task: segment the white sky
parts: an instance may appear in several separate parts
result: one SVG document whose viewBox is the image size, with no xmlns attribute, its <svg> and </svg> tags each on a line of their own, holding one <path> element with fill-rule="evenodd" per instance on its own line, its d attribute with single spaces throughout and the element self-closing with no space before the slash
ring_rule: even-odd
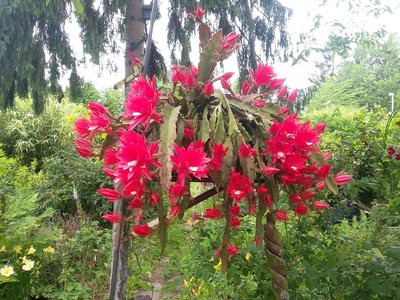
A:
<svg viewBox="0 0 400 300">
<path fill-rule="evenodd" d="M 400 33 L 399 23 L 400 11 L 400 5 L 398 0 L 381 0 L 381 3 L 388 5 L 393 10 L 393 14 L 384 14 L 376 18 L 372 15 L 366 16 L 365 11 L 358 14 L 349 14 L 347 1 L 338 7 L 336 5 L 338 0 L 329 0 L 327 4 L 323 6 L 319 6 L 320 0 L 308 0 L 304 1 L 294 0 L 280 0 L 281 3 L 293 10 L 293 15 L 288 24 L 288 28 L 293 42 L 296 42 L 300 33 L 309 32 L 313 25 L 313 17 L 320 14 L 323 18 L 322 23 L 334 22 L 336 20 L 345 25 L 347 32 L 355 32 L 363 30 L 373 32 L 384 26 L 388 32 Z M 119 56 L 109 56 L 117 64 L 117 71 L 111 73 L 105 68 L 101 70 L 96 66 L 90 63 L 82 64 L 78 67 L 78 72 L 85 80 L 93 83 L 97 89 L 102 90 L 108 88 L 112 88 L 114 84 L 123 78 L 124 70 L 123 50 Z M 302 62 L 292 67 L 291 62 L 274 65 L 276 73 L 282 78 L 286 78 L 287 85 L 292 88 L 301 88 L 310 85 L 308 79 L 315 71 L 313 59 L 318 59 L 311 55 L 309 63 Z M 169 50 L 167 44 L 167 28 L 168 18 L 166 14 L 169 0 L 160 0 L 162 18 L 156 21 L 153 34 L 153 38 L 156 44 L 162 53 L 166 53 L 167 67 L 169 66 Z M 79 37 L 79 28 L 77 24 L 69 23 L 66 26 L 74 52 L 77 54 L 78 58 L 82 58 L 83 49 Z M 330 27 L 323 26 L 316 32 L 317 46 L 322 47 L 326 41 L 329 34 Z M 237 71 L 236 61 L 233 56 L 225 64 L 225 71 Z M 62 86 L 64 87 L 68 85 L 69 72 L 62 77 Z M 198 62 L 198 54 L 194 53 L 192 57 L 195 64 Z M 89 57 L 86 57 L 86 61 L 89 61 Z M 122 50 L 124 46 L 121 42 Z M 299 47 L 299 51 L 304 50 Z M 365 4 L 369 2 L 364 0 Z"/>
</svg>

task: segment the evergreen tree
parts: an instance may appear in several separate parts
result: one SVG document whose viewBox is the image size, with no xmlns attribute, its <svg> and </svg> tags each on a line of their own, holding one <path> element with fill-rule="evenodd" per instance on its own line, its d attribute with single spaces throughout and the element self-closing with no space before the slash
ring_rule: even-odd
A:
<svg viewBox="0 0 400 300">
<path fill-rule="evenodd" d="M 48 92 L 60 94 L 60 90 L 56 83 L 60 75 L 60 68 L 72 70 L 76 63 L 64 24 L 75 14 L 82 29 L 81 36 L 85 53 L 90 54 L 93 63 L 100 63 L 102 53 L 117 52 L 116 40 L 126 40 L 126 49 L 133 51 L 133 56 L 142 57 L 145 31 L 145 27 L 142 15 L 143 0 L 1 0 L 0 8 L 0 102 L 3 109 L 14 107 L 14 96 L 26 97 L 30 90 L 35 111 L 40 114 L 45 106 L 45 97 Z M 260 0 L 220 1 L 208 0 L 201 3 L 209 13 L 210 17 L 215 18 L 226 34 L 233 31 L 241 34 L 242 47 L 239 51 L 238 59 L 242 81 L 249 67 L 255 67 L 260 59 L 272 59 L 282 54 L 283 59 L 287 59 L 289 42 L 285 26 L 290 12 L 276 0 Z M 194 21 L 187 18 L 187 12 L 194 10 L 197 1 L 186 1 L 170 0 L 171 8 L 170 12 L 169 41 L 173 46 L 173 59 L 185 64 L 189 64 L 190 45 L 189 40 L 195 29 Z M 152 63 L 149 68 L 150 72 L 160 72 L 164 67 L 162 58 L 156 48 L 152 47 Z M 259 58 L 256 54 L 258 42 L 265 55 Z M 131 72 L 130 61 L 126 58 L 126 77 Z M 178 45 L 182 50 L 179 61 L 175 56 Z M 46 57 L 45 53 L 49 53 L 51 57 Z M 46 78 L 46 69 L 50 77 Z M 71 82 L 79 82 L 73 78 Z"/>
</svg>

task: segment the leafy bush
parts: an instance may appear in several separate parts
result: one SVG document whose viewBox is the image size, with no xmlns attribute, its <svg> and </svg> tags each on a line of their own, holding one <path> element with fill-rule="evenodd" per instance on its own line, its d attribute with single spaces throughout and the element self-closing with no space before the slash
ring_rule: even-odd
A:
<svg viewBox="0 0 400 300">
<path fill-rule="evenodd" d="M 51 156 L 57 153 L 65 147 L 72 144 L 72 123 L 77 116 L 84 111 L 82 107 L 66 102 L 59 103 L 49 99 L 48 106 L 45 112 L 40 116 L 35 116 L 28 101 L 18 101 L 16 109 L 0 113 L 0 126 L 2 129 L 0 132 L 0 143 L 3 143 L 2 147 L 7 156 L 11 156 L 15 158 L 22 164 L 27 166 L 36 160 L 37 164 L 37 171 L 41 168 L 44 158 Z"/>
<path fill-rule="evenodd" d="M 44 179 L 37 189 L 39 191 L 42 205 L 47 206 L 49 205 L 59 212 L 66 213 L 72 213 L 76 211 L 76 206 L 73 195 L 75 189 L 80 201 L 84 213 L 94 217 L 95 219 L 102 220 L 100 217 L 110 209 L 111 205 L 101 196 L 96 193 L 97 189 L 108 184 L 109 180 L 102 171 L 102 166 L 100 162 L 95 160 L 83 160 L 72 148 L 70 151 L 66 151 L 61 155 L 48 158 L 44 160 L 43 169 Z"/>
<path fill-rule="evenodd" d="M 387 122 L 387 113 L 381 109 L 373 113 L 365 109 L 354 109 L 350 107 L 332 107 L 328 109 L 315 110 L 305 115 L 305 117 L 315 123 L 327 121 L 328 123 L 326 131 L 322 138 L 322 144 L 324 149 L 332 154 L 331 162 L 336 172 L 343 169 L 352 174 L 355 181 L 346 192 L 346 197 L 353 200 L 359 200 L 365 204 L 369 205 L 374 201 L 385 203 L 397 197 L 399 190 L 400 175 L 398 171 L 399 163 L 393 159 L 388 158 L 387 153 L 387 147 L 385 139 L 385 129 Z M 389 132 L 389 140 L 393 141 L 396 128 L 391 126 Z"/>
</svg>

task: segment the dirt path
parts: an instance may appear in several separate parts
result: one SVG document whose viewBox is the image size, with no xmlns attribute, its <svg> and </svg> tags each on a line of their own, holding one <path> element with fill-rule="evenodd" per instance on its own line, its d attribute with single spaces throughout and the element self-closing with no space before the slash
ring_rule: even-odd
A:
<svg viewBox="0 0 400 300">
<path fill-rule="evenodd" d="M 164 283 L 164 270 L 166 265 L 168 261 L 168 258 L 164 257 L 159 262 L 156 268 L 152 274 L 150 278 L 150 281 L 153 287 L 153 291 L 147 291 L 139 293 L 137 293 L 139 294 L 132 299 L 134 300 L 160 300 L 161 295 L 161 291 Z"/>
</svg>

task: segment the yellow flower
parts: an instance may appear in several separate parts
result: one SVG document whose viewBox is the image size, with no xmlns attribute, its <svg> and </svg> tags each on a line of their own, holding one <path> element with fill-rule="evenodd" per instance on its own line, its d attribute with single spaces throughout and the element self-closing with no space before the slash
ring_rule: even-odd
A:
<svg viewBox="0 0 400 300">
<path fill-rule="evenodd" d="M 184 285 L 187 289 L 189 286 L 189 285 L 187 281 L 185 279 L 184 281 Z"/>
<path fill-rule="evenodd" d="M 0 252 L 6 252 L 6 249 L 4 245 L 1 247 L 0 248 Z"/>
<path fill-rule="evenodd" d="M 213 266 L 216 271 L 217 271 L 221 268 L 222 262 L 220 258 L 218 264 Z"/>
<path fill-rule="evenodd" d="M 53 247 L 49 246 L 48 247 L 43 249 L 43 251 L 47 253 L 54 254 L 55 253 L 55 249 Z"/>
<path fill-rule="evenodd" d="M 34 254 L 36 251 L 36 249 L 31 245 L 27 253 L 27 255 Z"/>
<path fill-rule="evenodd" d="M 22 247 L 20 246 L 16 246 L 13 248 L 16 253 L 21 253 Z"/>
<path fill-rule="evenodd" d="M 12 266 L 5 265 L 4 267 L 0 269 L 0 273 L 2 276 L 9 277 L 13 274 L 15 273 L 14 270 Z"/>
<path fill-rule="evenodd" d="M 252 255 L 248 252 L 248 253 L 245 254 L 245 259 L 248 260 L 250 259 Z"/>
<path fill-rule="evenodd" d="M 30 260 L 26 258 L 26 256 L 22 257 L 19 258 L 22 260 L 22 264 L 26 264 L 27 260 L 28 261 Z"/>
<path fill-rule="evenodd" d="M 25 271 L 30 271 L 34 266 L 34 264 L 35 262 L 31 260 L 26 260 L 22 266 L 22 269 Z"/>
</svg>

